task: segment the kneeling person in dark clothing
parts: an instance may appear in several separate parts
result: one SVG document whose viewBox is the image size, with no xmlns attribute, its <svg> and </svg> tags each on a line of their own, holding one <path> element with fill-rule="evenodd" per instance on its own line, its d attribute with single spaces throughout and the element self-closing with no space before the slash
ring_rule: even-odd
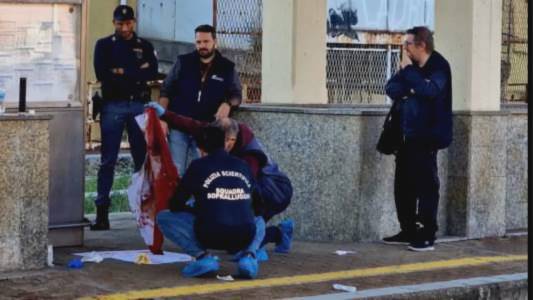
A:
<svg viewBox="0 0 533 300">
<path fill-rule="evenodd" d="M 284 211 L 290 203 L 292 195 L 292 185 L 289 178 L 278 169 L 277 165 L 266 153 L 249 126 L 243 123 L 239 123 L 231 118 L 220 118 L 211 123 L 196 120 L 167 110 L 157 103 L 151 102 L 145 106 L 154 108 L 161 119 L 168 123 L 169 127 L 186 133 L 193 136 L 198 136 L 208 124 L 223 129 L 226 135 L 226 142 L 225 149 L 229 154 L 246 162 L 250 168 L 254 177 L 259 201 L 254 202 L 256 216 L 262 216 L 265 222 Z M 275 252 L 282 253 L 289 253 L 292 243 L 293 223 L 292 219 L 285 219 L 276 226 L 270 226 L 266 228 L 265 237 L 257 254 L 258 261 L 268 261 L 268 255 L 264 245 L 268 243 L 276 243 Z M 239 252 L 235 258 L 240 257 Z M 270 181 L 273 177 L 276 181 Z"/>
<path fill-rule="evenodd" d="M 231 252 L 244 251 L 245 255 L 238 260 L 238 272 L 240 276 L 247 278 L 256 278 L 258 271 L 258 265 L 255 256 L 265 234 L 265 223 L 261 217 L 255 217 L 252 206 L 252 197 L 254 182 L 249 166 L 243 161 L 230 155 L 224 150 L 225 140 L 225 133 L 219 128 L 212 126 L 207 126 L 197 141 L 203 157 L 192 162 L 186 171 L 174 195 L 169 204 L 170 210 L 161 211 L 157 216 L 158 226 L 166 237 L 178 245 L 188 254 L 197 259 L 183 268 L 182 274 L 187 277 L 193 277 L 219 270 L 219 263 L 206 249 L 213 249 L 226 250 Z M 193 195 L 195 199 L 194 209 L 186 207 L 186 202 Z"/>
</svg>

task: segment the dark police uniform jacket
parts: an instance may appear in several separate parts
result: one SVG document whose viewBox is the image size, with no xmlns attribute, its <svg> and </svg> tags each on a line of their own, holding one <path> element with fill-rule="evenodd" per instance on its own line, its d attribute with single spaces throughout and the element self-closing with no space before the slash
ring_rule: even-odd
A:
<svg viewBox="0 0 533 300">
<path fill-rule="evenodd" d="M 95 47 L 94 58 L 94 66 L 97 79 L 101 82 L 103 98 L 107 101 L 116 100 L 134 100 L 149 101 L 149 92 L 146 82 L 156 79 L 158 67 L 157 60 L 154 53 L 154 49 L 150 42 L 136 36 L 136 34 L 129 40 L 125 40 L 114 34 L 98 40 Z M 116 68 L 121 68 L 125 70 L 123 75 L 114 74 L 111 70 Z"/>
<path fill-rule="evenodd" d="M 252 194 L 254 187 L 254 180 L 249 167 L 245 162 L 228 154 L 224 149 L 219 149 L 208 156 L 192 161 L 169 204 L 170 211 L 179 211 L 185 209 L 185 203 L 192 195 L 195 199 L 194 212 L 196 219 L 194 226 L 197 239 L 203 247 L 212 249 L 241 250 L 248 246 L 255 234 L 255 228 L 254 215 L 252 207 Z"/>
<path fill-rule="evenodd" d="M 233 62 L 223 57 L 217 50 L 203 87 L 201 82 L 200 57 L 197 51 L 187 54 L 178 56 L 177 60 L 172 69 L 165 80 L 161 91 L 161 95 L 169 98 L 169 104 L 168 109 L 176 113 L 190 117 L 196 120 L 205 121 L 209 122 L 214 120 L 214 116 L 220 105 L 232 99 L 237 99 L 241 101 L 242 97 L 241 84 Z"/>
</svg>

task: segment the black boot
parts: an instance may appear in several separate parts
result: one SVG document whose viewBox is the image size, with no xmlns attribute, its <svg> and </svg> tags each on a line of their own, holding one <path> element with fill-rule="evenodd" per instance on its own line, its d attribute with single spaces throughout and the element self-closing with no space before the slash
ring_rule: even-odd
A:
<svg viewBox="0 0 533 300">
<path fill-rule="evenodd" d="M 110 228 L 108 213 L 109 205 L 99 205 L 98 207 L 97 205 L 97 210 L 95 223 L 90 225 L 90 230 L 95 231 L 105 230 L 109 230 Z"/>
</svg>

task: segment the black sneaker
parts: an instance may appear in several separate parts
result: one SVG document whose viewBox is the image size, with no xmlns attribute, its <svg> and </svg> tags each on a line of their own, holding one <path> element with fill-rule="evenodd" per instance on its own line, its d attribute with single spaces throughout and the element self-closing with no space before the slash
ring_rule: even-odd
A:
<svg viewBox="0 0 533 300">
<path fill-rule="evenodd" d="M 393 236 L 383 238 L 382 241 L 386 244 L 390 244 L 395 245 L 393 244 L 399 245 L 403 244 L 405 245 L 410 244 L 411 240 L 410 236 L 403 231 L 401 231 L 401 232 Z"/>
<path fill-rule="evenodd" d="M 408 247 L 409 250 L 413 251 L 422 252 L 429 251 L 433 251 L 434 249 L 434 241 L 427 240 L 425 241 L 421 241 L 411 242 Z"/>
</svg>

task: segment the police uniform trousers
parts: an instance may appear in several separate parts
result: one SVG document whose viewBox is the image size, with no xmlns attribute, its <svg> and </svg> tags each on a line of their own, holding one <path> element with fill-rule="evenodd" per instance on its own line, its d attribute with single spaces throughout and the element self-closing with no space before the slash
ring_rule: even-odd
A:
<svg viewBox="0 0 533 300">
<path fill-rule="evenodd" d="M 139 100 L 116 100 L 104 103 L 100 117 L 101 139 L 101 164 L 98 172 L 97 185 L 97 190 L 98 194 L 95 203 L 98 206 L 106 206 L 110 205 L 110 200 L 109 196 L 113 183 L 115 166 L 117 161 L 124 129 L 126 129 L 131 153 L 133 159 L 135 172 L 141 168 L 146 155 L 146 143 L 143 134 L 134 117 L 144 112 L 144 103 Z"/>
</svg>

